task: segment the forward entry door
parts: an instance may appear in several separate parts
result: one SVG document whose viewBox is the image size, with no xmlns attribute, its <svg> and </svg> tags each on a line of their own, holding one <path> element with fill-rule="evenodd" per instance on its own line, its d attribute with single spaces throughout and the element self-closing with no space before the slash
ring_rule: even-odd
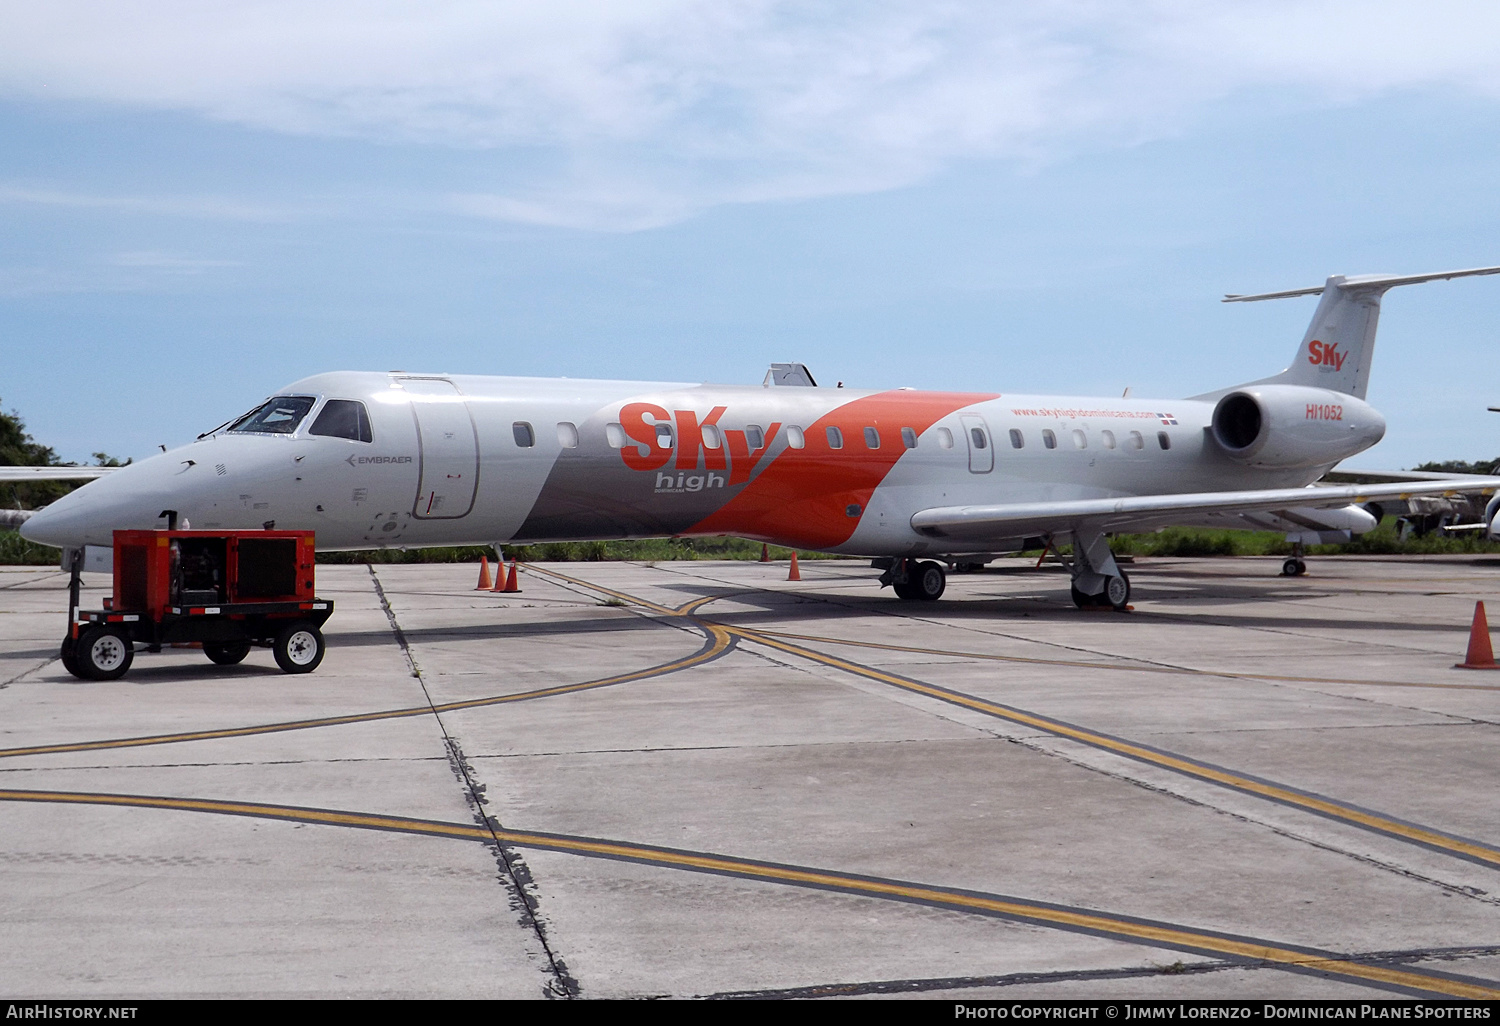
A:
<svg viewBox="0 0 1500 1026">
<path fill-rule="evenodd" d="M 965 415 L 960 418 L 968 444 L 970 470 L 974 473 L 990 473 L 994 465 L 994 455 L 991 437 L 984 419 L 976 415 Z"/>
<path fill-rule="evenodd" d="M 412 516 L 421 519 L 455 519 L 465 517 L 473 508 L 478 480 L 479 457 L 477 431 L 466 401 L 455 385 L 446 378 L 408 378 L 397 379 L 410 397 L 420 443 L 420 480 Z"/>
</svg>

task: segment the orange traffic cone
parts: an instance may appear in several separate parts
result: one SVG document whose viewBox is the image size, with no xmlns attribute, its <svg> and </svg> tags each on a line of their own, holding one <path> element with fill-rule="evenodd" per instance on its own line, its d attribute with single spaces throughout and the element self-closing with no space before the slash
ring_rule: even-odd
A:
<svg viewBox="0 0 1500 1026">
<path fill-rule="evenodd" d="M 511 559 L 509 574 L 504 588 L 504 592 L 509 593 L 519 593 L 521 590 L 518 584 L 517 567 L 517 560 Z"/>
<path fill-rule="evenodd" d="M 769 555 L 767 544 L 763 543 L 762 552 L 759 562 L 766 563 L 771 561 Z"/>
<path fill-rule="evenodd" d="M 797 555 L 795 551 L 792 553 L 788 581 L 801 581 Z"/>
<path fill-rule="evenodd" d="M 492 582 L 487 557 L 482 556 L 481 567 L 478 579 L 478 583 L 475 590 L 482 590 L 487 591 L 492 589 Z"/>
<path fill-rule="evenodd" d="M 1466 658 L 1463 663 L 1455 664 L 1455 668 L 1474 669 L 1500 669 L 1494 658 L 1483 601 L 1478 601 L 1471 626 L 1470 636 Z"/>
</svg>

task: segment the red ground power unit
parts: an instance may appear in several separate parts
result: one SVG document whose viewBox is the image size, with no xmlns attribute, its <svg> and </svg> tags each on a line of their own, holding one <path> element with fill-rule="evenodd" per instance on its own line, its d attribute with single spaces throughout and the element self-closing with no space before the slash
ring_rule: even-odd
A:
<svg viewBox="0 0 1500 1026">
<path fill-rule="evenodd" d="M 333 602 L 315 597 L 314 532 L 303 531 L 116 530 L 113 535 L 113 594 L 105 610 L 75 610 L 61 653 L 65 668 L 84 680 L 119 679 L 129 669 L 137 644 L 154 653 L 169 644 L 198 643 L 211 661 L 225 666 L 242 661 L 253 645 L 271 646 L 278 666 L 288 673 L 311 672 L 321 660 L 325 648 L 320 628 L 332 614 Z"/>
</svg>

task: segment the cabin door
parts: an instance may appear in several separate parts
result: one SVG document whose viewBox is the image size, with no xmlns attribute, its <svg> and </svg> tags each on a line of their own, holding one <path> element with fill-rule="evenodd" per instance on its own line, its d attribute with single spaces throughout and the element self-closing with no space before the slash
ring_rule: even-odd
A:
<svg viewBox="0 0 1500 1026">
<path fill-rule="evenodd" d="M 409 395 L 419 437 L 421 458 L 419 486 L 412 515 L 419 519 L 455 519 L 464 517 L 472 510 L 477 489 L 479 461 L 477 431 L 465 398 L 451 381 L 445 378 L 402 377 L 398 381 Z"/>
</svg>

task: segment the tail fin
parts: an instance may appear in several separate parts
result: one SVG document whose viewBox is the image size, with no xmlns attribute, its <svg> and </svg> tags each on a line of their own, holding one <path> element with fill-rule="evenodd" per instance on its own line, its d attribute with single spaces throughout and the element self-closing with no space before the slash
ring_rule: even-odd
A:
<svg viewBox="0 0 1500 1026">
<path fill-rule="evenodd" d="M 1327 279 L 1325 286 L 1255 295 L 1227 295 L 1223 302 L 1243 302 L 1321 294 L 1321 299 L 1292 365 L 1281 373 L 1249 384 L 1287 384 L 1326 388 L 1365 399 L 1382 295 L 1391 287 L 1422 282 L 1500 273 L 1500 266 L 1405 276 L 1371 275 L 1348 277 L 1336 275 Z"/>
</svg>

